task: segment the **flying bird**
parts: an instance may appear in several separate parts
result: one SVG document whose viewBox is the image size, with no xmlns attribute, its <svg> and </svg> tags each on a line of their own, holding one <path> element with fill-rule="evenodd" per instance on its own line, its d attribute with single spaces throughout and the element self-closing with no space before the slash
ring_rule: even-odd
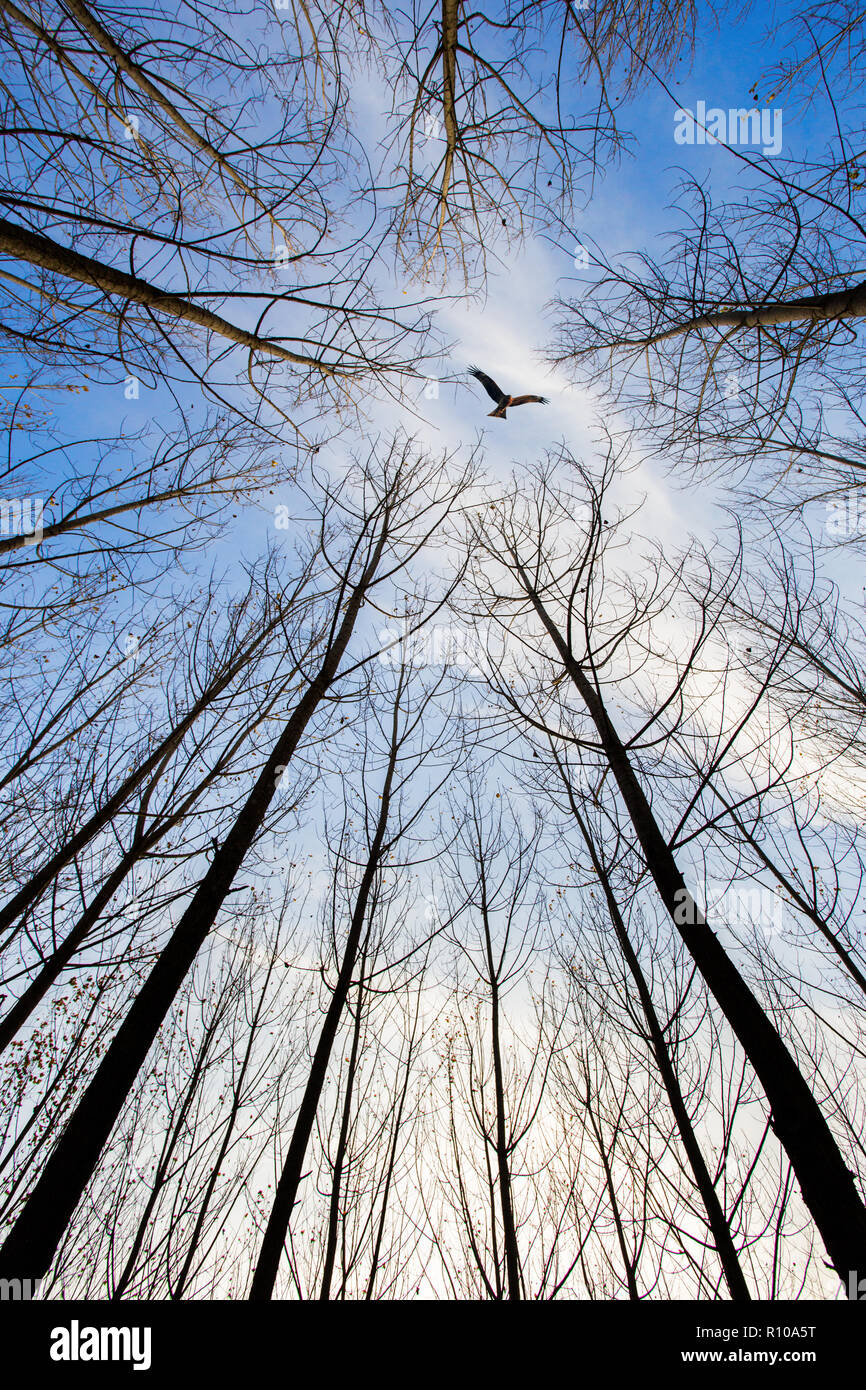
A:
<svg viewBox="0 0 866 1390">
<path fill-rule="evenodd" d="M 504 392 L 491 377 L 474 367 L 469 367 L 469 374 L 475 378 L 481 383 L 488 394 L 496 403 L 496 408 L 488 414 L 491 418 L 506 419 L 506 409 L 528 403 L 535 403 L 548 404 L 548 400 L 542 396 L 527 394 L 512 396 Z"/>
</svg>

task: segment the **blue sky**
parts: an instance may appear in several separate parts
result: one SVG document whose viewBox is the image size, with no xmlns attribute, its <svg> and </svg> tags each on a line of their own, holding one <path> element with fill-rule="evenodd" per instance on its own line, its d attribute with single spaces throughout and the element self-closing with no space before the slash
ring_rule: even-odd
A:
<svg viewBox="0 0 866 1390">
<path fill-rule="evenodd" d="M 435 371 L 443 378 L 433 399 L 419 385 L 414 405 L 380 397 L 364 401 L 361 423 L 350 421 L 322 450 L 316 462 L 339 473 L 351 450 L 372 436 L 403 427 L 433 449 L 466 449 L 482 441 L 487 469 L 497 479 L 562 443 L 583 458 L 592 456 L 600 419 L 610 421 L 588 389 L 547 365 L 544 352 L 553 332 L 552 299 L 576 290 L 572 258 L 582 241 L 611 258 L 625 251 L 662 249 L 664 235 L 677 224 L 671 206 L 683 171 L 706 180 L 716 201 L 737 192 L 748 173 L 733 153 L 720 145 L 685 147 L 674 142 L 674 113 L 677 106 L 751 106 L 750 89 L 779 56 L 779 44 L 766 41 L 774 13 L 758 7 L 714 21 L 708 13 L 699 24 L 694 64 L 680 63 L 678 74 L 668 80 L 673 98 L 652 78 L 638 95 L 623 102 L 617 116 L 629 136 L 628 151 L 598 179 L 592 195 L 561 232 L 534 233 L 502 263 L 491 262 L 484 294 L 467 299 L 453 276 L 436 313 L 436 327 L 454 349 Z M 87 394 L 50 393 L 57 429 L 69 437 L 100 433 L 126 435 L 153 422 L 170 427 L 173 403 L 167 389 L 141 383 L 139 400 L 125 399 L 125 369 L 118 364 L 114 384 L 100 387 L 90 382 Z M 715 487 L 684 493 L 656 462 L 628 476 L 628 501 L 646 493 L 647 505 L 635 524 L 643 532 L 678 545 L 691 530 L 707 538 L 725 521 L 715 506 Z M 267 512 L 250 505 L 207 552 L 203 563 L 220 566 L 261 552 L 265 539 L 281 538 Z M 352 127 L 373 162 L 388 130 L 388 94 L 377 78 L 354 83 Z M 475 363 L 512 391 L 537 391 L 551 398 L 548 407 L 527 406 L 496 422 L 488 419 L 489 402 L 481 387 L 463 374 Z M 824 108 L 792 112 L 784 108 L 784 157 L 821 146 L 831 132 Z M 205 403 L 195 387 L 181 390 L 180 399 L 191 420 L 204 419 Z M 397 276 L 382 292 L 394 298 L 417 296 L 420 287 Z M 316 438 L 339 430 L 338 421 L 313 421 Z M 290 488 L 275 489 L 273 504 L 291 500 Z M 545 80 L 539 57 L 538 79 Z"/>
</svg>

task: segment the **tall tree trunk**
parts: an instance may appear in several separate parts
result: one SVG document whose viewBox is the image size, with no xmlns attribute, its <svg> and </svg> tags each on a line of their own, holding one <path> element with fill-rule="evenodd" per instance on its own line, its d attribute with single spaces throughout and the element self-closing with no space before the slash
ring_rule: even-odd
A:
<svg viewBox="0 0 866 1390">
<path fill-rule="evenodd" d="M 191 1275 L 193 1261 L 202 1237 L 205 1222 L 216 1185 L 220 1175 L 241 1108 L 245 1080 L 252 1057 L 274 965 L 273 955 L 249 1026 L 242 1064 L 235 1084 L 231 1108 L 225 1121 L 223 1135 L 211 1169 L 181 1269 L 176 1283 L 169 1295 L 175 1300 L 181 1300 Z"/>
<path fill-rule="evenodd" d="M 354 906 L 337 981 L 326 1011 L 280 1179 L 254 1273 L 249 1298 L 254 1301 L 266 1301 L 271 1298 L 289 1224 L 302 1177 L 305 1157 L 326 1077 L 332 1050 L 349 992 L 367 916 L 368 907 L 383 853 L 398 755 L 397 732 L 398 705 L 395 701 L 391 746 L 377 821 Z"/>
<path fill-rule="evenodd" d="M 504 1087 L 500 1037 L 499 997 L 498 986 L 494 979 L 491 997 L 491 1038 L 494 1067 L 494 1081 L 496 1104 L 496 1149 L 498 1178 L 503 1227 L 503 1242 L 509 1300 L 521 1300 L 520 1269 L 517 1236 L 513 1208 L 510 1165 L 510 1155 L 506 1132 Z"/>
<path fill-rule="evenodd" d="M 731 1297 L 737 1300 L 750 1300 L 751 1296 L 741 1267 L 728 1222 L 715 1189 L 689 1115 L 670 1053 L 644 974 L 627 932 L 606 868 L 602 863 L 593 840 L 568 787 L 568 793 L 573 813 L 589 851 L 594 870 L 602 887 L 619 945 L 635 984 L 644 1014 L 653 1053 L 692 1172 L 701 1197 Z"/>
<path fill-rule="evenodd" d="M 186 1080 L 182 1102 L 165 1139 L 158 1163 L 153 1174 L 151 1190 L 137 1225 L 136 1232 L 120 1275 L 111 1294 L 111 1301 L 121 1301 L 134 1275 L 137 1263 L 152 1217 L 169 1174 L 173 1156 L 185 1132 L 186 1120 L 194 1101 L 203 1074 L 206 1068 L 208 1054 L 222 1020 L 217 1009 L 204 1032 L 191 1073 Z"/>
<path fill-rule="evenodd" d="M 606 1187 L 613 1217 L 630 1301 L 639 1301 L 640 1295 L 636 1279 L 634 1263 L 629 1255 L 612 1169 L 600 1125 L 593 1109 L 592 1087 L 587 1066 L 585 1077 L 587 1090 L 585 1104 L 586 1110 L 602 1164 Z M 622 1110 L 621 1106 L 613 1141 L 615 1146 Z"/>
<path fill-rule="evenodd" d="M 501 1048 L 499 982 L 496 963 L 494 957 L 487 892 L 487 879 L 482 850 L 479 859 L 482 921 L 491 994 L 491 1046 L 493 1059 L 496 1118 L 496 1137 L 495 1142 L 506 1273 L 509 1300 L 521 1300 L 520 1265 L 516 1229 L 514 1220 L 510 1165 L 510 1155 L 506 1130 L 505 1099 Z"/>
<path fill-rule="evenodd" d="M 412 1071 L 412 1054 L 420 1009 L 420 986 L 416 1001 L 416 1007 L 414 1024 L 408 1040 L 407 1057 L 402 1086 L 394 1120 L 392 1136 L 386 1162 L 386 1174 L 378 1223 L 370 1263 L 370 1272 L 364 1295 L 364 1301 L 372 1301 L 379 1263 L 396 1163 L 398 1144 Z"/>
<path fill-rule="evenodd" d="M 351 1114 L 355 1077 L 357 1068 L 364 1007 L 364 966 L 362 957 L 361 976 L 359 980 L 351 1047 L 343 1101 L 337 1148 L 334 1160 L 323 1271 L 319 1299 L 326 1302 L 329 1298 L 336 1253 L 339 1224 L 339 1205 Z"/>
</svg>

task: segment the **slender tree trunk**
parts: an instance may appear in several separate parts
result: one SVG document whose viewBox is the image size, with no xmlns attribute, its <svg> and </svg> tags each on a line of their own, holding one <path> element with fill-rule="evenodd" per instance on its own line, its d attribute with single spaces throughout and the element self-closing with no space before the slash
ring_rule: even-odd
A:
<svg viewBox="0 0 866 1390">
<path fill-rule="evenodd" d="M 442 72 L 443 80 L 443 113 L 446 149 L 440 193 L 440 211 L 437 235 L 441 238 L 447 212 L 447 200 L 451 182 L 459 135 L 459 128 L 456 109 L 456 82 L 460 0 L 442 0 L 441 23 Z"/>
<path fill-rule="evenodd" d="M 503 1240 L 509 1300 L 521 1300 L 520 1266 L 516 1228 L 514 1218 L 510 1166 L 510 1155 L 506 1132 L 505 1105 L 501 1049 L 498 987 L 494 979 L 491 997 L 491 1038 L 494 1067 L 494 1082 L 496 1102 L 496 1154 L 503 1227 Z"/>
<path fill-rule="evenodd" d="M 207 1056 L 222 1019 L 217 1011 L 211 1019 L 202 1039 L 191 1074 L 188 1078 L 182 1102 L 178 1112 L 174 1117 L 170 1133 L 166 1138 L 153 1179 L 153 1184 L 139 1221 L 124 1267 L 111 1295 L 111 1301 L 121 1301 L 134 1274 L 137 1261 L 153 1214 L 166 1181 L 173 1155 L 184 1132 L 186 1118 L 192 1105 L 201 1076 L 206 1066 Z"/>
<path fill-rule="evenodd" d="M 415 1022 L 409 1039 L 407 1057 L 402 1087 L 394 1121 L 393 1133 L 387 1159 L 386 1174 L 381 1207 L 371 1259 L 369 1277 L 364 1295 L 364 1302 L 372 1300 L 378 1268 L 397 1156 L 397 1148 L 411 1076 L 412 1052 L 418 1020 L 418 1012 L 420 1004 L 420 985 L 416 1007 Z"/>
<path fill-rule="evenodd" d="M 592 1095 L 588 1071 L 586 1075 L 587 1092 L 585 1104 L 591 1127 L 595 1138 L 605 1177 L 605 1184 L 610 1202 L 630 1300 L 639 1301 L 640 1297 L 633 1263 L 629 1256 L 613 1175 L 600 1126 L 592 1108 Z"/>
<path fill-rule="evenodd" d="M 343 1171 L 347 1146 L 355 1077 L 357 1066 L 364 1007 L 363 962 L 359 981 L 351 1048 L 345 1087 L 337 1149 L 334 1160 L 323 1271 L 319 1299 L 326 1302 L 329 1298 L 336 1253 L 339 1224 L 339 1208 Z"/>
<path fill-rule="evenodd" d="M 569 787 L 569 797 L 574 815 L 588 848 L 594 869 L 603 889 L 617 939 L 637 989 L 647 1026 L 653 1053 L 696 1184 L 700 1193 L 731 1297 L 737 1300 L 751 1300 L 750 1295 L 726 1218 L 707 1167 L 684 1100 L 674 1065 L 640 963 L 629 938 L 608 874 L 598 855 L 594 841 L 577 809 Z"/>
<path fill-rule="evenodd" d="M 266 1301 L 271 1298 L 289 1224 L 303 1173 L 303 1166 L 334 1043 L 347 999 L 365 925 L 369 901 L 380 866 L 388 821 L 392 788 L 397 764 L 396 722 L 398 711 L 395 703 L 394 730 L 377 822 L 355 903 L 338 978 L 326 1011 L 280 1179 L 254 1273 L 249 1298 L 254 1301 Z"/>
<path fill-rule="evenodd" d="M 258 1033 L 260 1019 L 265 1003 L 273 967 L 272 963 L 268 969 L 248 1031 L 243 1060 L 234 1090 L 232 1105 L 225 1122 L 224 1133 L 210 1172 L 183 1263 L 174 1289 L 170 1291 L 173 1299 L 180 1300 L 188 1283 L 195 1254 L 201 1240 L 204 1224 L 213 1194 L 234 1130 L 241 1105 L 244 1084 Z"/>
<path fill-rule="evenodd" d="M 499 983 L 490 927 L 487 891 L 487 878 L 483 857 L 483 849 L 479 846 L 481 910 L 491 994 L 491 1043 L 494 1071 L 494 1086 L 496 1113 L 496 1147 L 497 1169 L 503 1230 L 503 1242 L 509 1300 L 521 1300 L 519 1252 L 513 1210 L 509 1150 L 506 1129 L 505 1098 L 501 1049 Z"/>
</svg>

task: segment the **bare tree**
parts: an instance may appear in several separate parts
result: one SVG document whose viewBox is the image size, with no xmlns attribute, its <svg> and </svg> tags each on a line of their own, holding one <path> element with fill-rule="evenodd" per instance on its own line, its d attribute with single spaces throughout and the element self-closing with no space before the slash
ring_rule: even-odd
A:
<svg viewBox="0 0 866 1390">
<path fill-rule="evenodd" d="M 358 503 L 345 499 L 342 516 L 353 519 L 354 533 L 339 555 L 332 557 L 326 527 L 338 500 L 329 494 L 320 521 L 323 552 L 336 579 L 336 597 L 329 603 L 330 617 L 327 639 L 301 694 L 255 781 L 245 803 L 121 1025 L 0 1253 L 0 1264 L 47 1269 L 63 1231 L 91 1175 L 128 1090 L 179 987 L 214 923 L 274 796 L 283 770 L 289 763 L 318 707 L 331 697 L 336 682 L 345 675 L 344 658 L 362 607 L 384 584 L 395 582 L 457 503 L 468 478 L 451 479 L 442 465 L 414 461 L 409 446 L 394 446 L 380 465 L 371 455 L 358 480 Z"/>
<path fill-rule="evenodd" d="M 546 687 L 569 680 L 579 704 L 569 716 L 578 726 L 550 729 L 551 735 L 586 745 L 607 769 L 632 825 L 635 846 L 673 923 L 760 1080 L 771 1106 L 774 1130 L 789 1156 L 805 1199 L 840 1278 L 859 1264 L 866 1239 L 866 1210 L 852 1174 L 813 1093 L 772 1022 L 687 888 L 666 832 L 652 806 L 636 765 L 644 739 L 648 750 L 661 732 L 659 722 L 678 707 L 691 661 L 687 660 L 636 732 L 624 734 L 616 728 L 605 694 L 605 684 L 622 684 L 611 658 L 642 626 L 661 593 L 625 592 L 619 606 L 596 624 L 596 614 L 606 592 L 602 579 L 606 474 L 599 483 L 579 470 L 580 490 L 560 492 L 543 472 L 537 475 L 533 501 L 512 495 L 474 519 L 474 535 L 485 556 L 485 570 L 476 565 L 474 576 L 482 612 L 503 626 L 527 619 L 526 647 L 542 665 L 547 657 L 547 678 L 542 685 L 535 673 L 521 679 L 522 694 L 515 693 L 516 678 L 497 681 L 498 691 L 529 727 L 550 728 L 545 719 Z M 589 506 L 588 536 L 578 554 L 561 540 L 562 529 L 577 505 Z"/>
<path fill-rule="evenodd" d="M 863 275 L 863 224 L 858 208 L 862 138 L 848 62 L 853 48 L 862 41 L 862 18 L 845 3 L 809 7 L 809 13 L 786 16 L 776 28 L 774 41 L 790 52 L 773 75 L 756 83 L 773 103 L 786 94 L 785 119 L 798 106 L 818 101 L 826 110 L 832 137 L 823 153 L 767 159 L 736 144 L 762 115 L 756 107 L 724 113 L 739 129 L 727 132 L 736 194 L 719 202 L 706 181 L 684 176 L 665 249 L 640 248 L 616 258 L 597 246 L 578 294 L 563 298 L 554 359 L 587 375 L 624 406 L 665 460 L 679 463 L 688 477 L 716 472 L 735 488 L 739 513 L 746 497 L 758 516 L 813 516 L 821 503 L 829 515 L 823 541 L 862 544 L 862 524 L 847 517 L 847 495 L 863 486 L 862 370 L 858 345 L 866 303 Z M 673 113 L 680 105 L 672 90 L 661 82 Z"/>
<path fill-rule="evenodd" d="M 453 769 L 442 730 L 427 735 L 424 717 L 445 679 L 443 674 L 420 688 L 414 698 L 411 692 L 412 667 L 403 662 L 396 672 L 388 704 L 373 714 L 373 726 L 379 725 L 383 747 L 377 761 L 374 747 L 365 755 L 360 769 L 363 806 L 364 837 L 357 867 L 361 872 L 347 894 L 342 887 L 343 874 L 335 875 L 331 910 L 335 977 L 333 985 L 327 986 L 322 1020 L 311 1059 L 308 1078 L 303 1091 L 250 1288 L 250 1298 L 259 1301 L 271 1298 L 298 1192 L 336 1038 L 349 1001 L 356 972 L 360 972 L 356 988 L 355 1018 L 345 1095 L 349 1098 L 356 1071 L 364 992 L 372 987 L 367 971 L 376 976 L 376 922 L 382 894 L 387 891 L 388 872 L 402 841 Z M 327 1298 L 332 1275 L 335 1210 L 333 1196 L 320 1295 Z M 432 785 L 417 798 L 412 796 L 413 781 L 432 764 Z M 339 1141 L 332 1192 L 339 1192 L 346 1137 Z M 374 768 L 381 759 L 381 773 L 374 779 Z"/>
</svg>

